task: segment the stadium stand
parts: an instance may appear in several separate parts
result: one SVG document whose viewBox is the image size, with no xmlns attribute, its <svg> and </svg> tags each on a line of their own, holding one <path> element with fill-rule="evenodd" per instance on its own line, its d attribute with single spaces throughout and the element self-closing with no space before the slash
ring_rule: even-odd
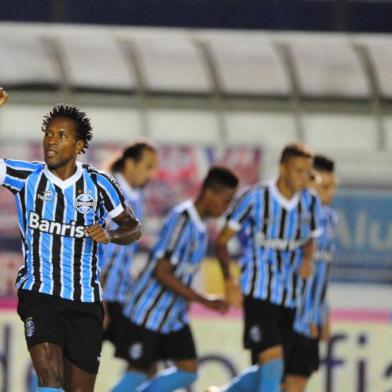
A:
<svg viewBox="0 0 392 392">
<path fill-rule="evenodd" d="M 19 25 L 3 22 L 0 26 L 2 59 L 0 77 L 4 85 L 15 90 L 8 109 L 0 118 L 0 135 L 5 136 L 12 130 L 13 137 L 30 135 L 40 122 L 41 109 L 54 102 L 71 100 L 89 109 L 100 140 L 104 141 L 109 128 L 111 140 L 120 140 L 125 133 L 130 138 L 148 136 L 160 142 L 190 142 L 201 145 L 211 143 L 255 144 L 265 148 L 262 174 L 269 175 L 269 165 L 276 157 L 276 153 L 287 140 L 302 140 L 319 151 L 334 152 L 343 182 L 361 181 L 382 184 L 388 179 L 391 163 L 386 151 L 392 149 L 391 108 L 392 85 L 388 77 L 392 40 L 386 36 L 330 34 L 302 33 L 293 34 L 249 31 L 160 29 L 49 25 Z M 371 162 L 366 165 L 357 157 L 365 152 Z M 373 170 L 379 170 L 382 175 L 373 176 Z M 15 116 L 19 119 L 15 130 Z M 29 104 L 34 96 L 34 105 Z"/>
</svg>

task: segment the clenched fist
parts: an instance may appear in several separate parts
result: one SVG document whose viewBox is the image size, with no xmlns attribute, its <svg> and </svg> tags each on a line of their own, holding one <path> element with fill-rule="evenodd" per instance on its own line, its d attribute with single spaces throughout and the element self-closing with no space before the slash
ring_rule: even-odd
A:
<svg viewBox="0 0 392 392">
<path fill-rule="evenodd" d="M 228 303 L 236 308 L 241 308 L 243 300 L 243 297 L 240 289 L 237 283 L 235 282 L 231 279 L 226 279 L 224 283 L 225 295 L 226 300 Z"/>
<path fill-rule="evenodd" d="M 8 95 L 4 89 L 0 87 L 0 107 L 4 105 L 6 103 L 8 99 Z"/>
<path fill-rule="evenodd" d="M 104 229 L 98 224 L 94 224 L 86 229 L 86 232 L 95 242 L 100 243 L 106 244 L 110 242 L 110 237 L 107 231 Z"/>
<path fill-rule="evenodd" d="M 201 302 L 202 305 L 209 309 L 219 313 L 224 314 L 228 311 L 228 303 L 224 300 L 221 298 L 214 296 L 210 295 L 205 297 L 204 297 L 202 301 Z"/>
</svg>

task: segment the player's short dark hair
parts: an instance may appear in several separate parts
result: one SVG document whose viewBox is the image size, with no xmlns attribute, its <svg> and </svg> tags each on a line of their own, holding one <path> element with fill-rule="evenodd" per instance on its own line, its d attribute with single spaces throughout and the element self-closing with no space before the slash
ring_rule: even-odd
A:
<svg viewBox="0 0 392 392">
<path fill-rule="evenodd" d="M 89 147 L 89 143 L 92 138 L 92 129 L 89 118 L 87 117 L 85 112 L 81 111 L 78 107 L 69 105 L 62 104 L 58 104 L 53 107 L 49 113 L 44 116 L 41 130 L 45 132 L 49 124 L 54 118 L 61 117 L 65 117 L 71 119 L 75 121 L 77 125 L 76 132 L 76 136 L 78 140 L 84 140 L 84 147 L 82 153 Z"/>
<path fill-rule="evenodd" d="M 151 144 L 146 141 L 140 141 L 132 144 L 127 147 L 123 150 L 122 155 L 115 160 L 109 167 L 110 172 L 119 172 L 123 169 L 126 159 L 131 159 L 135 161 L 135 162 L 139 162 L 143 157 L 143 151 L 148 150 L 156 153 L 156 148 Z"/>
<path fill-rule="evenodd" d="M 289 158 L 297 157 L 308 158 L 313 158 L 313 153 L 304 145 L 300 143 L 293 143 L 286 145 L 282 151 L 280 161 L 280 163 L 285 163 L 287 162 Z"/>
<path fill-rule="evenodd" d="M 208 188 L 215 190 L 219 190 L 222 188 L 229 188 L 233 189 L 237 187 L 239 183 L 239 178 L 234 172 L 234 171 L 226 167 L 222 166 L 212 166 L 209 170 L 203 182 L 202 189 L 204 190 Z"/>
<path fill-rule="evenodd" d="M 331 159 L 330 158 L 323 155 L 316 155 L 314 158 L 313 165 L 314 169 L 321 171 L 325 171 L 330 173 L 334 172 L 335 162 Z"/>
</svg>

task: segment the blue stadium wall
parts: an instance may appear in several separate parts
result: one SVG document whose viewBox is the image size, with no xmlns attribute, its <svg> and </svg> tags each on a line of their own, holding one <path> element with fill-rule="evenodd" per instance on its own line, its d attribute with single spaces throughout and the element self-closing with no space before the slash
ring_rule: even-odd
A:
<svg viewBox="0 0 392 392">
<path fill-rule="evenodd" d="M 0 0 L 0 20 L 19 21 L 54 22 L 77 23 L 89 23 L 154 26 L 221 28 L 235 28 L 289 30 L 333 31 L 337 30 L 381 32 L 392 32 L 392 25 L 389 18 L 392 13 L 392 1 L 385 0 L 379 2 L 372 0 L 341 0 L 337 1 L 319 0 L 168 0 L 77 0 L 40 0 L 39 5 L 34 0 Z"/>
</svg>

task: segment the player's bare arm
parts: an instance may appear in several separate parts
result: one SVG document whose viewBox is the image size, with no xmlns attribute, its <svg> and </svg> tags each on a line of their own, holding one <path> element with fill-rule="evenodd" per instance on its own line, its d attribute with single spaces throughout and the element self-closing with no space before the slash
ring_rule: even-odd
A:
<svg viewBox="0 0 392 392">
<path fill-rule="evenodd" d="M 202 295 L 198 293 L 194 290 L 186 286 L 180 281 L 176 278 L 173 272 L 173 267 L 169 260 L 164 259 L 160 259 L 157 263 L 155 270 L 155 278 L 164 286 L 171 290 L 178 295 L 184 298 L 190 302 L 197 302 L 210 309 L 218 312 L 223 314 L 228 310 L 228 306 L 226 302 L 218 297 L 206 296 Z"/>
<path fill-rule="evenodd" d="M 313 258 L 314 246 L 314 242 L 313 238 L 310 238 L 306 243 L 303 248 L 303 261 L 300 267 L 299 272 L 301 277 L 305 279 L 309 277 L 311 274 L 313 270 Z"/>
<path fill-rule="evenodd" d="M 227 226 L 226 225 L 220 233 L 216 241 L 216 255 L 220 264 L 223 276 L 225 280 L 229 280 L 231 278 L 230 269 L 230 265 L 231 259 L 228 250 L 228 243 L 231 238 L 235 235 L 235 231 L 234 231 Z"/>
<path fill-rule="evenodd" d="M 242 295 L 238 286 L 238 285 L 231 276 L 230 268 L 231 258 L 229 254 L 228 247 L 228 243 L 230 239 L 234 236 L 236 232 L 231 229 L 227 226 L 225 226 L 219 235 L 216 241 L 216 255 L 218 259 L 222 272 L 224 279 L 225 296 L 228 303 L 238 308 L 242 306 Z"/>
<path fill-rule="evenodd" d="M 321 340 L 326 341 L 327 341 L 330 339 L 331 335 L 331 327 L 330 316 L 329 312 L 328 312 L 326 320 L 321 330 L 321 337 L 320 335 Z"/>
<path fill-rule="evenodd" d="M 4 89 L 0 87 L 0 107 L 4 105 L 6 103 L 8 99 L 8 95 Z"/>
<path fill-rule="evenodd" d="M 121 245 L 128 245 L 135 241 L 139 239 L 141 235 L 141 227 L 140 223 L 134 215 L 130 209 L 127 209 L 114 219 L 118 226 L 118 228 L 111 230 L 106 230 L 98 224 L 93 225 L 86 229 L 87 234 L 96 242 L 106 244 L 112 242 Z"/>
</svg>

